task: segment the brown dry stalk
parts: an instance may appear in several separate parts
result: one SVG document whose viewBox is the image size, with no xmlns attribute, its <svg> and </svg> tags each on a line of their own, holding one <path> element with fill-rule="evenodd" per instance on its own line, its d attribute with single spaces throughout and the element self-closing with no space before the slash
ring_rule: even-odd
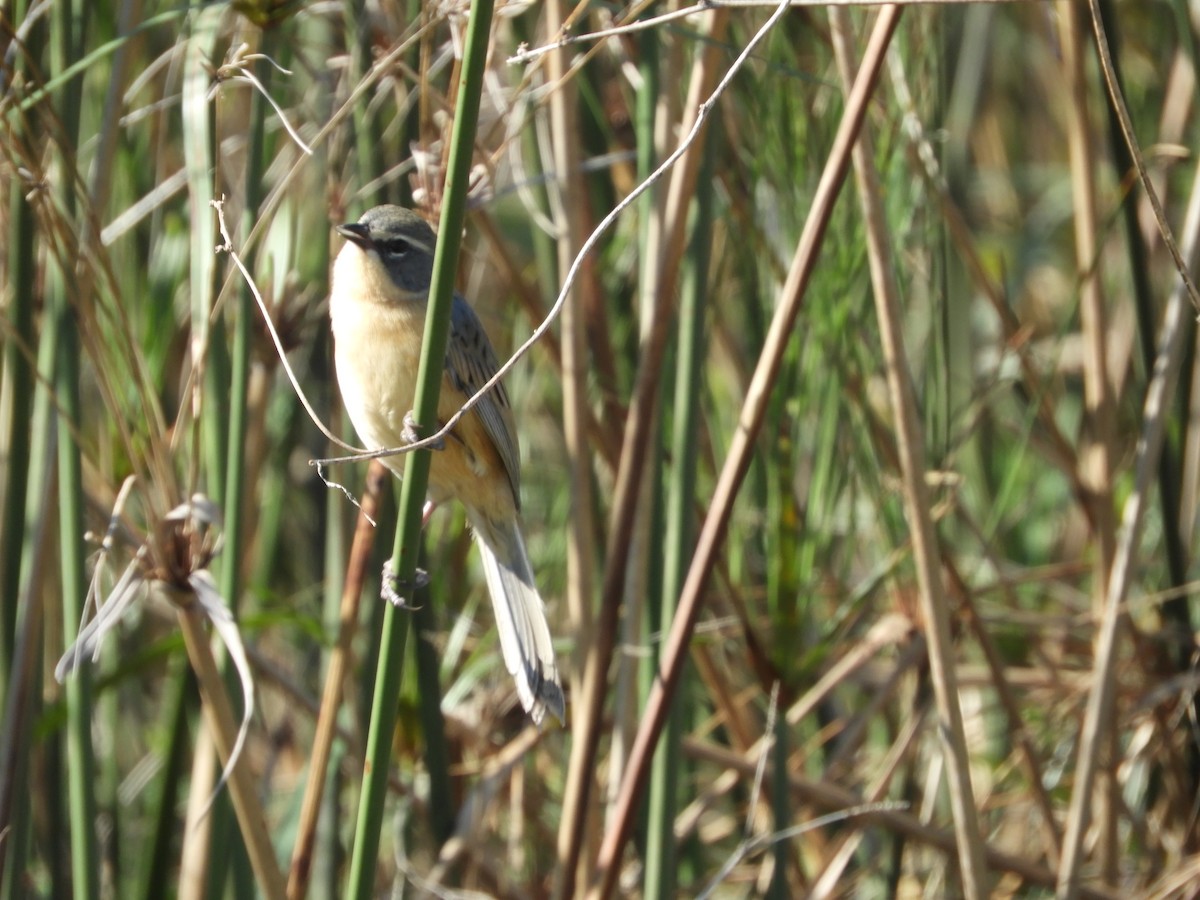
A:
<svg viewBox="0 0 1200 900">
<path fill-rule="evenodd" d="M 1085 491 L 1084 500 L 1090 507 L 1089 519 L 1097 545 L 1093 566 L 1093 611 L 1098 621 L 1103 611 L 1105 588 L 1114 552 L 1115 530 L 1112 496 L 1115 403 L 1108 375 L 1108 317 L 1100 285 L 1094 169 L 1087 105 L 1088 96 L 1080 25 L 1073 2 L 1059 0 L 1058 15 L 1063 67 L 1067 85 L 1065 112 L 1074 208 L 1074 232 L 1077 275 L 1080 280 L 1080 322 L 1084 348 L 1083 367 L 1087 427 L 1079 455 L 1080 479 Z M 1095 792 L 1095 820 L 1099 830 L 1095 856 L 1101 863 L 1105 882 L 1115 884 L 1118 860 L 1116 823 L 1120 802 L 1113 770 L 1117 733 L 1115 729 L 1109 732 L 1107 748 L 1095 748 L 1109 765 Z M 1101 714 L 1108 720 L 1117 715 L 1112 707 Z"/>
<path fill-rule="evenodd" d="M 1097 631 L 1093 677 L 1082 727 L 1056 891 L 1058 898 L 1070 898 L 1079 895 L 1084 838 L 1090 817 L 1090 800 L 1102 752 L 1100 743 L 1108 738 L 1111 722 L 1106 712 L 1112 708 L 1115 685 L 1119 627 L 1141 533 L 1142 521 L 1160 456 L 1166 421 L 1167 403 L 1177 382 L 1187 330 L 1184 326 L 1186 305 L 1195 293 L 1185 268 L 1194 261 L 1200 237 L 1200 169 L 1193 181 L 1184 229 L 1182 250 L 1173 249 L 1181 274 L 1164 316 L 1152 378 L 1143 405 L 1143 422 L 1134 465 L 1134 488 L 1125 504 Z M 1125 105 L 1116 90 L 1097 8 L 1093 4 L 1092 11 L 1102 63 L 1115 107 L 1122 111 Z M 1137 144 L 1131 141 L 1130 151 L 1144 172 Z M 1160 227 L 1169 232 L 1159 214 Z"/>
<path fill-rule="evenodd" d="M 390 482 L 390 473 L 381 461 L 373 460 L 369 467 L 344 581 L 339 613 L 338 633 L 328 664 L 309 766 L 309 777 L 302 802 L 287 887 L 288 900 L 299 900 L 306 895 L 312 862 L 312 855 L 332 744 L 336 734 L 338 714 L 341 708 L 342 688 L 351 660 L 351 643 L 355 632 L 366 569 L 376 532 L 372 520 L 376 518 L 383 491 Z"/>
<path fill-rule="evenodd" d="M 214 659 L 202 616 L 195 606 L 180 607 L 178 616 L 190 662 L 196 674 L 204 702 L 203 707 L 208 728 L 222 761 L 228 764 L 235 742 L 238 730 L 221 675 Z M 260 889 L 267 900 L 282 900 L 285 896 L 285 882 L 278 866 L 255 784 L 250 775 L 248 758 L 243 754 L 231 770 L 227 781 L 233 806 L 245 843 L 250 862 Z"/>
<path fill-rule="evenodd" d="M 578 640 L 571 666 L 572 678 L 579 676 L 592 649 L 590 637 L 594 632 L 592 608 L 596 567 L 596 541 L 593 527 L 591 485 L 591 451 L 586 431 L 589 418 L 587 356 L 584 337 L 585 323 L 581 300 L 586 292 L 594 290 L 594 267 L 589 261 L 563 307 L 561 317 L 563 375 L 563 425 L 573 512 L 569 519 L 567 547 L 567 603 L 572 632 Z M 579 140 L 577 83 L 564 81 L 568 63 L 565 53 L 552 53 L 546 61 L 547 79 L 560 84 L 548 100 L 555 178 L 549 187 L 550 205 L 559 233 L 556 245 L 559 272 L 568 272 L 587 235 L 582 198 L 586 193 L 583 184 Z M 574 706 L 571 717 L 572 745 L 577 752 L 586 739 L 587 723 L 601 714 L 587 705 L 604 699 L 588 693 Z M 586 804 L 571 809 L 575 795 L 569 792 L 565 800 L 564 819 L 569 811 L 581 830 L 596 825 L 595 811 Z M 570 865 L 558 868 L 558 892 L 572 892 L 571 879 L 586 883 L 587 867 Z M 549 0 L 546 6 L 547 28 L 553 34 L 566 27 L 562 0 Z M 560 855 L 571 850 L 559 836 Z M 578 763 L 581 754 L 572 752 L 571 765 Z"/>
</svg>

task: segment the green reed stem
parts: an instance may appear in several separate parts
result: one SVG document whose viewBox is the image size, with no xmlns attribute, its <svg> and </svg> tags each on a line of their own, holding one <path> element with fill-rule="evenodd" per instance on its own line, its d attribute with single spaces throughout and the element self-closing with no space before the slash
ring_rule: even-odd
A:
<svg viewBox="0 0 1200 900">
<path fill-rule="evenodd" d="M 447 347 L 456 268 L 466 207 L 467 189 L 494 3 L 489 0 L 472 3 L 466 34 L 463 63 L 449 153 L 445 190 L 413 411 L 420 428 L 435 420 L 441 378 Z M 374 877 L 387 788 L 387 773 L 409 623 L 409 612 L 387 605 L 380 644 L 381 649 L 364 765 L 364 773 L 347 896 L 364 900 L 374 895 Z M 408 454 L 403 481 L 392 566 L 400 583 L 414 583 L 421 530 L 421 513 L 425 497 L 430 459 L 428 450 Z"/>
<path fill-rule="evenodd" d="M 669 630 L 694 544 L 697 455 L 701 392 L 703 387 L 704 341 L 714 204 L 711 150 L 717 129 L 710 129 L 706 137 L 710 150 L 704 154 L 695 200 L 692 235 L 684 262 L 679 321 L 679 339 L 674 396 L 671 457 L 674 463 L 670 470 L 666 507 L 665 557 L 660 621 L 657 628 L 661 635 Z M 680 775 L 681 743 L 686 709 L 686 691 L 682 686 L 673 699 L 664 735 L 656 751 L 651 770 L 647 848 L 647 897 L 675 897 L 678 872 L 674 831 Z"/>
</svg>

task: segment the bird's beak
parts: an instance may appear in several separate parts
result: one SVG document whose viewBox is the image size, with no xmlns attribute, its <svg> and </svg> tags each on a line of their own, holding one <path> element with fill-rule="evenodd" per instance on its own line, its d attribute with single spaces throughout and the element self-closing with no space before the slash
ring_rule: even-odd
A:
<svg viewBox="0 0 1200 900">
<path fill-rule="evenodd" d="M 369 230 L 367 226 L 360 223 L 348 223 L 335 226 L 335 231 L 350 241 L 363 248 L 368 249 L 372 246 L 372 242 L 369 236 Z"/>
</svg>

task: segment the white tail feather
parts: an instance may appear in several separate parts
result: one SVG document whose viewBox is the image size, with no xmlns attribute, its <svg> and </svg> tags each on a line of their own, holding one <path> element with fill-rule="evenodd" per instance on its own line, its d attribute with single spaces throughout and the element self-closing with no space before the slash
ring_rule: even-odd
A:
<svg viewBox="0 0 1200 900">
<path fill-rule="evenodd" d="M 521 533 L 515 521 L 500 523 L 488 519 L 472 510 L 471 517 L 484 565 L 484 570 L 497 624 L 504 661 L 516 684 L 519 700 L 536 724 L 540 724 L 547 710 L 565 723 L 565 703 L 544 606 L 536 587 Z"/>
</svg>

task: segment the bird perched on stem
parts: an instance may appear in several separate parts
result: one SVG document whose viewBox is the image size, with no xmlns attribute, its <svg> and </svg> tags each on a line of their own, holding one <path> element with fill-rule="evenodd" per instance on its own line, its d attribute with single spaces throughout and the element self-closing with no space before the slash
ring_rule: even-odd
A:
<svg viewBox="0 0 1200 900">
<path fill-rule="evenodd" d="M 358 222 L 337 226 L 336 231 L 347 239 L 334 264 L 330 305 L 337 377 L 345 408 L 363 444 L 370 449 L 396 448 L 414 440 L 411 417 L 432 272 L 435 235 L 429 225 L 411 210 L 385 204 L 367 211 Z M 561 722 L 566 711 L 550 633 L 519 525 L 519 451 L 510 404 L 503 385 L 496 386 L 455 427 L 431 457 L 427 495 L 434 505 L 455 498 L 464 504 L 482 556 L 506 667 L 515 679 L 518 698 L 537 724 L 549 709 Z M 499 368 L 496 356 L 476 314 L 463 298 L 455 294 L 438 409 L 439 422 L 446 422 Z M 403 473 L 402 456 L 382 458 L 397 476 Z"/>
</svg>

